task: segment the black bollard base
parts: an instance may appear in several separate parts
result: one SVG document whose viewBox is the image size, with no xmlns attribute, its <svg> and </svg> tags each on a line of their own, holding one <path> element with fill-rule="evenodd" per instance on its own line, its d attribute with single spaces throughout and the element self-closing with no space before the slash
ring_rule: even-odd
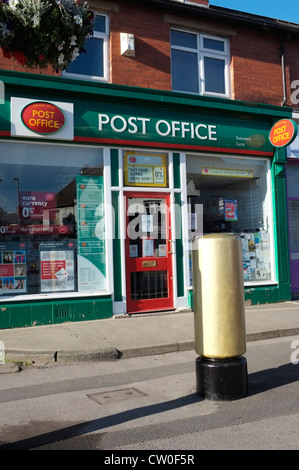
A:
<svg viewBox="0 0 299 470">
<path fill-rule="evenodd" d="M 222 359 L 214 359 L 202 357 L 198 357 L 196 360 L 196 393 L 202 397 L 209 399 L 222 401 L 227 400 L 234 400 L 244 398 L 247 394 L 248 390 L 247 369 L 247 361 L 242 355 L 241 357 Z"/>
</svg>

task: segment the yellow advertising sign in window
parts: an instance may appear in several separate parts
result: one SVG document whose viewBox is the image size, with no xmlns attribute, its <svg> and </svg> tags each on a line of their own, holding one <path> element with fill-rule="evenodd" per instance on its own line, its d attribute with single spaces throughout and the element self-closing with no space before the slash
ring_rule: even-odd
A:
<svg viewBox="0 0 299 470">
<path fill-rule="evenodd" d="M 230 177 L 228 176 L 235 177 L 242 177 L 253 178 L 253 171 L 251 170 L 235 169 L 215 168 L 210 168 L 204 167 L 206 168 L 202 168 L 202 175 L 211 176 L 209 175 L 216 176 L 221 176 Z"/>
<path fill-rule="evenodd" d="M 126 152 L 124 157 L 124 163 L 125 185 L 128 186 L 160 187 L 166 187 L 167 183 L 166 154 L 137 154 L 133 152 Z"/>
</svg>

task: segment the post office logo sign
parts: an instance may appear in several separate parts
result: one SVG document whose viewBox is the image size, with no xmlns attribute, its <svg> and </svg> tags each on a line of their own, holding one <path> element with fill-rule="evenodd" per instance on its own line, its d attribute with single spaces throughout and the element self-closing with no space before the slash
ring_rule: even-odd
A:
<svg viewBox="0 0 299 470">
<path fill-rule="evenodd" d="M 33 137 L 44 139 L 67 140 L 74 140 L 74 120 L 73 103 L 51 101 L 12 97 L 11 100 L 11 136 Z"/>
<path fill-rule="evenodd" d="M 293 120 L 289 119 L 282 119 L 274 124 L 270 131 L 269 139 L 272 145 L 276 147 L 284 147 L 292 143 L 295 139 L 298 133 L 298 129 L 297 125 Z"/>
<path fill-rule="evenodd" d="M 32 131 L 38 134 L 52 134 L 60 132 L 64 126 L 66 122 L 66 118 L 62 110 L 57 106 L 53 104 L 46 102 L 42 102 L 38 101 L 33 103 L 28 104 L 23 110 L 21 114 L 21 118 L 26 127 Z"/>
</svg>

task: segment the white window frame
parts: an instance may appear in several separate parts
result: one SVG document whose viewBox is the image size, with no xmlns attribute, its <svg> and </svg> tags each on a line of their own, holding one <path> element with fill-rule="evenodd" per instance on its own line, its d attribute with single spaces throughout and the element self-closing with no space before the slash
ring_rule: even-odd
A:
<svg viewBox="0 0 299 470">
<path fill-rule="evenodd" d="M 176 31 L 197 36 L 197 49 L 169 44 L 171 45 L 171 50 L 178 50 L 197 54 L 198 60 L 198 73 L 199 95 L 211 96 L 229 98 L 231 97 L 230 80 L 230 57 L 229 42 L 228 38 L 195 32 L 195 31 L 186 30 L 175 28 L 171 28 L 171 31 Z M 224 77 L 225 93 L 210 92 L 205 90 L 204 69 L 204 58 L 207 57 L 213 58 L 224 61 Z M 222 42 L 224 45 L 224 50 L 220 51 L 208 48 L 204 48 L 204 38 Z M 198 94 L 190 91 L 183 91 L 187 93 Z M 182 91 L 180 90 L 171 89 L 174 91 Z"/>
<path fill-rule="evenodd" d="M 61 72 L 63 77 L 67 77 L 79 79 L 92 80 L 104 82 L 109 82 L 109 67 L 108 60 L 109 38 L 109 19 L 107 14 L 98 13 L 94 16 L 101 16 L 105 17 L 106 27 L 106 31 L 105 33 L 94 30 L 93 37 L 92 35 L 91 40 L 102 39 L 103 41 L 103 76 L 97 76 L 81 74 L 76 73 L 72 73 L 65 71 Z"/>
</svg>

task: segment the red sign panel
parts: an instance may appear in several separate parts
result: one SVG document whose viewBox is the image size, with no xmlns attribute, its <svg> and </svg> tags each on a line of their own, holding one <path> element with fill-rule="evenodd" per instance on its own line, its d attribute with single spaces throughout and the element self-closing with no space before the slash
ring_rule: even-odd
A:
<svg viewBox="0 0 299 470">
<path fill-rule="evenodd" d="M 56 213 L 56 193 L 45 192 L 25 191 L 19 191 L 19 215 L 20 219 L 45 219 L 54 220 Z"/>
<path fill-rule="evenodd" d="M 64 127 L 66 120 L 65 116 L 62 110 L 57 106 L 50 103 L 44 102 L 36 102 L 28 104 L 23 110 L 21 114 L 21 118 L 26 127 L 30 130 L 39 134 L 53 134 L 58 132 Z"/>
<path fill-rule="evenodd" d="M 21 225 L 12 224 L 8 225 L 4 225 L 0 226 L 0 232 L 7 235 L 22 234 L 38 235 L 69 234 L 71 229 L 70 225 L 45 225 L 41 224 L 31 225 Z"/>
<path fill-rule="evenodd" d="M 14 268 L 13 264 L 1 264 L 0 267 L 0 277 L 3 277 L 14 276 Z"/>
<path fill-rule="evenodd" d="M 63 277 L 65 276 L 66 262 L 65 260 L 47 260 L 41 262 L 41 279 L 45 280 L 48 279 L 57 279 L 57 273 L 59 273 L 64 272 Z"/>
<path fill-rule="evenodd" d="M 272 145 L 276 147 L 283 147 L 290 144 L 296 138 L 298 129 L 297 128 L 297 124 L 293 121 L 289 119 L 284 119 L 275 123 L 270 132 L 269 138 Z"/>
</svg>

